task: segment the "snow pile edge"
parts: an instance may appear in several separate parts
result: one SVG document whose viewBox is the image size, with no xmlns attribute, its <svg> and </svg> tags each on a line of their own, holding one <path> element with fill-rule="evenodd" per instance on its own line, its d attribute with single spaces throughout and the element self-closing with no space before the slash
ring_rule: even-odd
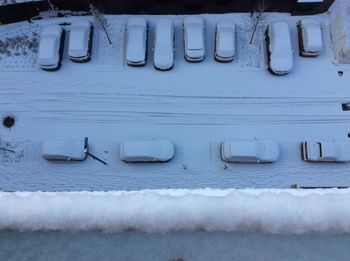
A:
<svg viewBox="0 0 350 261">
<path fill-rule="evenodd" d="M 147 232 L 194 231 L 198 230 L 230 232 L 258 232 L 278 234 L 329 233 L 350 233 L 350 189 L 310 190 L 283 190 L 271 189 L 263 190 L 253 189 L 237 190 L 233 189 L 225 190 L 204 189 L 196 190 L 180 190 L 173 190 L 111 191 L 107 192 L 0 192 L 0 229 L 10 229 L 22 231 L 52 230 L 69 231 L 83 231 L 100 230 L 106 232 L 120 232 L 128 230 L 133 230 Z"/>
</svg>

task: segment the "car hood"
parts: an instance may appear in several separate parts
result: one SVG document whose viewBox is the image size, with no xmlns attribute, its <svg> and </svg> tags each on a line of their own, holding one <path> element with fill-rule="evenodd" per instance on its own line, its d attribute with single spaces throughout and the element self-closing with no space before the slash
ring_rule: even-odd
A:
<svg viewBox="0 0 350 261">
<path fill-rule="evenodd" d="M 161 69 L 168 69 L 172 67 L 173 65 L 173 52 L 172 50 L 166 51 L 168 50 L 159 50 L 158 52 L 157 50 L 154 56 L 154 62 L 155 66 Z"/>
<path fill-rule="evenodd" d="M 278 57 L 271 55 L 270 65 L 272 70 L 275 72 L 286 72 L 286 73 L 292 70 L 293 66 L 293 58 L 292 54 L 290 57 Z"/>
<path fill-rule="evenodd" d="M 186 53 L 187 56 L 191 58 L 199 58 L 203 57 L 205 53 L 204 54 L 204 49 L 188 49 Z"/>
<path fill-rule="evenodd" d="M 216 54 L 221 57 L 233 57 L 234 55 L 234 50 L 232 49 L 218 49 Z"/>
<path fill-rule="evenodd" d="M 141 47 L 133 46 L 129 46 L 131 47 L 127 48 L 127 52 L 126 54 L 127 60 L 134 62 L 140 62 L 145 60 L 145 50 Z"/>
</svg>

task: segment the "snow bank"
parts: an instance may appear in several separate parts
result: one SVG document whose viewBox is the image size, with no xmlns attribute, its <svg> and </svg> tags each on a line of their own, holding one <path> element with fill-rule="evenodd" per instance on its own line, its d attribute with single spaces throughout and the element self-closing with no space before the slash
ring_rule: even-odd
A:
<svg viewBox="0 0 350 261">
<path fill-rule="evenodd" d="M 127 230 L 133 230 L 149 232 L 188 231 L 199 230 L 233 232 L 255 232 L 297 234 L 314 232 L 329 233 L 350 233 L 350 190 L 313 190 L 309 191 L 299 190 L 219 190 L 206 189 L 202 190 L 158 190 L 103 192 L 0 192 L 0 229 L 13 229 L 23 231 L 46 230 L 80 231 L 99 230 L 107 232 L 121 232 Z"/>
</svg>

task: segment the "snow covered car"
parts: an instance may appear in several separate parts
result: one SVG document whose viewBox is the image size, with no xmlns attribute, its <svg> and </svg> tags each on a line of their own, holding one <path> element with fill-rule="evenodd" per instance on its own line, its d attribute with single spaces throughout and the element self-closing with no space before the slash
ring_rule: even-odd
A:
<svg viewBox="0 0 350 261">
<path fill-rule="evenodd" d="M 174 62 L 174 28 L 173 24 L 170 20 L 166 19 L 161 19 L 157 21 L 155 33 L 154 54 L 154 67 L 159 70 L 166 71 L 172 69 Z"/>
<path fill-rule="evenodd" d="M 57 25 L 46 25 L 42 30 L 40 42 L 39 46 L 38 59 L 38 64 L 43 70 L 52 71 L 59 69 L 61 65 L 62 61 L 62 56 L 63 52 L 64 44 L 65 33 L 61 26 Z"/>
<path fill-rule="evenodd" d="M 311 162 L 346 162 L 350 161 L 350 142 L 340 141 L 304 141 L 302 144 L 302 154 L 303 160 Z"/>
<path fill-rule="evenodd" d="M 87 158 L 88 148 L 88 138 L 81 138 L 83 139 L 78 139 L 56 140 L 49 140 L 44 142 L 42 148 L 42 157 L 47 160 L 52 161 L 83 161 Z"/>
<path fill-rule="evenodd" d="M 269 140 L 237 140 L 235 141 L 226 141 L 221 144 L 221 154 L 222 160 L 226 162 L 241 163 L 269 163 L 273 162 L 277 160 L 279 156 L 279 147 L 277 143 L 273 141 Z"/>
<path fill-rule="evenodd" d="M 199 16 L 190 16 L 184 19 L 184 43 L 185 55 L 185 59 L 190 62 L 199 62 L 205 59 L 205 45 L 204 40 L 205 42 L 204 31 L 204 23 L 203 19 Z"/>
<path fill-rule="evenodd" d="M 90 21 L 86 20 L 78 20 L 72 22 L 70 32 L 69 43 L 68 54 L 70 58 L 73 62 L 79 62 L 77 63 L 88 62 L 91 58 L 92 47 L 93 33 L 93 27 Z"/>
<path fill-rule="evenodd" d="M 270 24 L 267 29 L 265 35 L 268 63 L 268 70 L 272 73 L 278 75 L 284 75 L 288 73 L 292 70 L 293 66 L 293 53 L 289 28 L 287 23 L 282 21 L 278 21 Z"/>
<path fill-rule="evenodd" d="M 235 31 L 236 31 L 234 23 L 229 21 L 220 21 L 217 25 L 216 29 L 215 46 L 215 59 L 220 62 L 229 62 L 233 60 L 234 59 L 236 46 L 235 41 L 236 41 L 235 36 Z"/>
<path fill-rule="evenodd" d="M 315 57 L 319 55 L 322 50 L 323 47 L 322 42 L 322 34 L 321 27 L 319 22 L 313 19 L 309 18 L 307 18 L 300 20 L 297 24 L 298 35 L 299 45 L 299 52 L 300 56 L 309 57 Z"/>
<path fill-rule="evenodd" d="M 132 17 L 128 19 L 126 26 L 126 63 L 131 66 L 142 66 L 146 64 L 147 40 L 147 30 L 148 32 L 147 20 L 143 17 Z"/>
<path fill-rule="evenodd" d="M 121 144 L 120 149 L 120 156 L 123 162 L 128 162 L 166 162 L 170 160 L 174 157 L 175 149 L 174 145 L 171 141 L 165 140 L 152 140 L 150 141 L 135 141 L 125 142 Z"/>
</svg>

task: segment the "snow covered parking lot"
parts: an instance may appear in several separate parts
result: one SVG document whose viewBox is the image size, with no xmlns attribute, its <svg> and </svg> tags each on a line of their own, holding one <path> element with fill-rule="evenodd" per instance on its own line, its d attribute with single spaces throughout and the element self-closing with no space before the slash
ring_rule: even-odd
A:
<svg viewBox="0 0 350 261">
<path fill-rule="evenodd" d="M 138 69 L 126 66 L 124 57 L 125 35 L 125 23 L 130 16 L 107 16 L 112 45 L 109 44 L 104 33 L 96 28 L 94 35 L 91 62 L 86 64 L 75 64 L 70 61 L 67 52 L 69 33 L 67 35 L 62 67 L 59 71 L 52 73 L 31 69 L 24 72 L 21 64 L 9 67 L 4 66 L 10 59 L 0 59 L 0 109 L 2 116 L 13 115 L 16 119 L 15 125 L 10 129 L 0 126 L 1 143 L 20 144 L 21 157 L 9 157 L 9 152 L 0 151 L 0 184 L 2 190 L 91 190 L 165 188 L 232 187 L 288 187 L 293 184 L 309 186 L 350 186 L 349 164 L 310 164 L 302 161 L 300 145 L 303 140 L 348 140 L 350 118 L 349 111 L 342 111 L 342 103 L 349 102 L 349 90 L 350 66 L 334 64 L 328 26 L 332 12 L 314 17 L 322 26 L 324 48 L 319 56 L 313 59 L 298 56 L 298 38 L 296 25 L 300 17 L 292 17 L 287 14 L 267 14 L 264 23 L 279 20 L 287 21 L 291 33 L 294 61 L 294 68 L 287 76 L 277 77 L 266 72 L 264 37 L 264 28 L 258 30 L 252 45 L 249 45 L 251 21 L 248 14 L 201 15 L 205 21 L 206 59 L 200 63 L 192 64 L 185 61 L 184 57 L 182 24 L 185 16 L 146 16 L 149 25 L 147 65 Z M 225 164 L 220 157 L 220 143 L 225 140 L 254 138 L 275 140 L 280 146 L 280 158 L 275 164 L 265 165 Z M 170 163 L 152 165 L 140 164 L 134 165 L 121 162 L 118 148 L 121 142 L 128 140 L 146 140 L 163 139 L 174 141 L 176 155 Z M 69 164 L 47 162 L 41 158 L 41 147 L 44 140 L 76 138 L 89 136 L 91 152 L 108 162 L 107 167 L 89 157 L 85 162 Z M 164 17 L 170 19 L 175 25 L 175 55 L 174 68 L 168 72 L 159 72 L 153 68 L 153 52 L 154 28 L 157 20 Z M 223 19 L 236 23 L 237 53 L 233 63 L 223 64 L 214 61 L 215 29 L 217 22 Z M 33 27 L 56 23 L 68 23 L 80 17 L 46 19 L 34 22 Z M 16 25 L 1 25 L 0 37 L 14 27 L 29 26 L 24 22 Z M 69 24 L 64 28 L 69 32 Z"/>
</svg>

